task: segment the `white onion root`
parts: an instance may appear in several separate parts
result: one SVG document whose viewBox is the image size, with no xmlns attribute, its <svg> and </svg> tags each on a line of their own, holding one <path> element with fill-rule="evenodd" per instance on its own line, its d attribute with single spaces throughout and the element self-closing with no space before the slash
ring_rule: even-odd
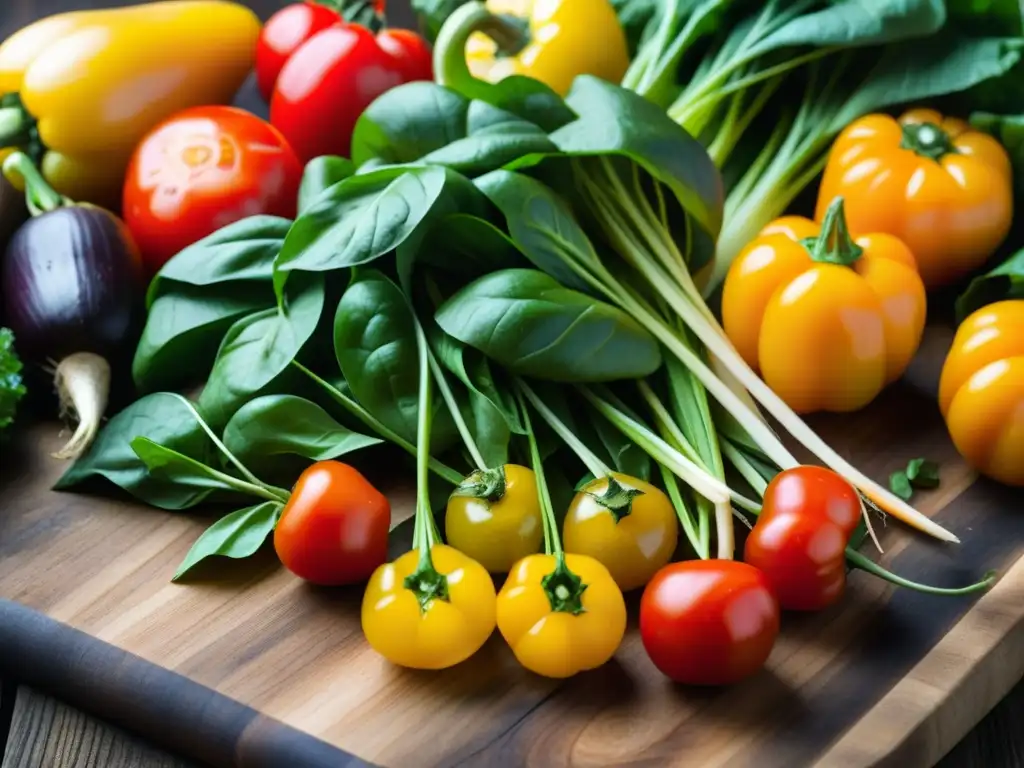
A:
<svg viewBox="0 0 1024 768">
<path fill-rule="evenodd" d="M 111 372 L 108 362 L 101 356 L 87 352 L 73 353 L 59 362 L 55 371 L 55 385 L 60 401 L 62 419 L 69 417 L 77 420 L 75 431 L 67 443 L 51 456 L 58 459 L 76 459 L 89 447 L 99 431 L 109 396 Z"/>
</svg>

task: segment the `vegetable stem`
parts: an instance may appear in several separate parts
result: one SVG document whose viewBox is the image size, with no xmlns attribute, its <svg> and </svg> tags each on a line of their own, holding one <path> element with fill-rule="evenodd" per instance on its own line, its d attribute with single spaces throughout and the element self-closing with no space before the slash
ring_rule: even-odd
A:
<svg viewBox="0 0 1024 768">
<path fill-rule="evenodd" d="M 710 554 L 707 542 L 703 541 L 699 532 L 694 526 L 694 522 L 683 498 L 675 475 L 661 463 L 658 464 L 666 491 L 679 519 L 685 534 L 694 550 L 701 559 L 708 559 Z"/>
<path fill-rule="evenodd" d="M 439 31 L 433 47 L 433 65 L 435 80 L 438 84 L 458 91 L 468 99 L 485 99 L 490 85 L 472 75 L 467 64 L 465 52 L 468 40 L 475 33 L 483 33 L 494 40 L 500 50 L 515 50 L 522 42 L 522 31 L 514 24 L 490 12 L 483 3 L 473 0 L 456 9 L 445 21 Z"/>
<path fill-rule="evenodd" d="M 855 567 L 861 569 L 895 585 L 928 594 L 950 596 L 962 596 L 984 591 L 993 585 L 996 580 L 996 573 L 992 571 L 988 572 L 981 581 L 959 588 L 942 588 L 918 583 L 895 574 L 874 562 L 856 550 L 848 547 L 845 551 L 847 560 Z"/>
<path fill-rule="evenodd" d="M 3 161 L 2 174 L 10 180 L 16 174 L 21 177 L 24 183 L 26 197 L 26 204 L 32 216 L 38 216 L 72 203 L 69 199 L 57 193 L 45 180 L 29 156 L 22 151 L 15 151 Z"/>
<path fill-rule="evenodd" d="M 475 466 L 482 471 L 486 471 L 488 467 L 476 442 L 463 417 L 460 408 L 441 368 L 432 352 L 428 348 L 427 357 L 431 371 L 462 440 Z M 422 330 L 417 321 L 418 331 L 422 334 Z"/>
<path fill-rule="evenodd" d="M 524 389 L 520 388 L 516 394 L 523 417 L 523 421 L 528 441 L 531 460 L 531 465 L 535 475 L 535 479 L 541 511 L 546 554 L 556 556 L 560 561 L 564 559 L 564 554 L 551 499 L 547 484 L 539 448 L 532 426 L 527 405 L 523 398 Z"/>
<path fill-rule="evenodd" d="M 393 443 L 406 451 L 411 455 L 417 456 L 417 447 L 390 429 L 370 414 L 364 407 L 294 359 L 291 364 L 320 386 L 327 394 L 348 412 L 359 420 L 368 428 L 374 431 L 384 439 Z M 463 474 L 432 457 L 429 460 L 429 468 L 440 477 L 456 486 L 464 479 Z"/>
<path fill-rule="evenodd" d="M 576 436 L 538 396 L 520 377 L 516 382 L 519 388 L 544 420 L 566 444 L 580 460 L 591 474 L 596 478 L 604 477 L 610 475 L 610 468 Z"/>
</svg>

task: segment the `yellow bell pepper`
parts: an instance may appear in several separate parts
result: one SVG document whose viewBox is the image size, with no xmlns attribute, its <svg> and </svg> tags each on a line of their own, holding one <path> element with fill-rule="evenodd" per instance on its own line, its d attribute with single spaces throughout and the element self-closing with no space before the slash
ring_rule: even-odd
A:
<svg viewBox="0 0 1024 768">
<path fill-rule="evenodd" d="M 435 72 L 440 83 L 458 79 L 457 74 L 448 79 L 446 73 L 455 71 L 456 67 L 468 65 L 469 74 L 493 84 L 512 75 L 528 76 L 545 84 L 561 96 L 567 95 L 573 81 L 578 75 L 587 74 L 619 84 L 629 65 L 629 55 L 625 33 L 609 0 L 487 0 L 486 4 L 473 1 L 459 8 L 443 25 L 435 47 Z"/>
<path fill-rule="evenodd" d="M 178 111 L 191 106 L 229 103 L 253 66 L 255 48 L 261 25 L 257 16 L 243 5 L 221 0 L 171 0 L 123 8 L 63 13 L 43 19 L 16 32 L 0 45 L 0 146 L 25 148 L 39 161 L 45 177 L 57 192 L 73 199 L 111 206 L 119 203 L 125 169 L 136 144 L 156 124 Z"/>
<path fill-rule="evenodd" d="M 964 459 L 981 473 L 1007 485 L 1024 486 L 1024 300 L 1006 300 L 979 308 L 960 324 L 944 364 L 940 380 L 939 404 L 952 440 Z"/>
</svg>

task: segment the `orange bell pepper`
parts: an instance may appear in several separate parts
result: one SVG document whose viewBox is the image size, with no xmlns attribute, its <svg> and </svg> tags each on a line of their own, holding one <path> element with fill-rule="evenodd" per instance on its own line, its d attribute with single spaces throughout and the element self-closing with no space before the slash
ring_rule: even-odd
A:
<svg viewBox="0 0 1024 768">
<path fill-rule="evenodd" d="M 853 240 L 847 231 L 841 197 L 830 206 L 822 227 L 804 217 L 786 216 L 771 223 L 739 254 L 729 269 L 723 288 L 722 313 L 724 330 L 742 357 L 793 410 L 800 413 L 819 411 L 847 412 L 863 408 L 887 385 L 900 377 L 916 352 L 922 336 L 926 312 L 925 290 L 910 249 L 894 235 L 871 233 Z"/>
<path fill-rule="evenodd" d="M 944 364 L 940 380 L 939 403 L 950 435 L 958 451 L 970 465 L 998 482 L 1014 486 L 1024 486 L 1024 299 L 1002 301 L 982 307 L 967 317 L 959 327 Z"/>
<path fill-rule="evenodd" d="M 1008 235 L 1013 213 L 1011 162 L 1006 151 L 994 137 L 971 129 L 965 121 L 944 116 L 931 109 L 912 109 L 897 119 L 881 114 L 868 115 L 848 125 L 832 147 L 819 192 L 815 217 L 821 222 L 831 202 L 841 195 L 845 199 L 848 224 L 853 233 L 886 232 L 901 239 L 915 256 L 919 272 L 928 289 L 950 284 L 984 264 Z"/>
</svg>

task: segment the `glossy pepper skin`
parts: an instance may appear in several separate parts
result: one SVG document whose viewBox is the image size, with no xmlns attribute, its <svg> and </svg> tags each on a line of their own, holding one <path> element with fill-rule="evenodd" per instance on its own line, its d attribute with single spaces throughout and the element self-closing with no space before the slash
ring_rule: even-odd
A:
<svg viewBox="0 0 1024 768">
<path fill-rule="evenodd" d="M 520 465 L 509 464 L 487 472 L 501 471 L 501 496 L 496 499 L 486 497 L 486 492 L 478 496 L 453 493 L 448 502 L 445 519 L 445 535 L 449 544 L 476 560 L 492 573 L 506 573 L 521 559 L 540 550 L 543 539 L 543 526 L 534 473 L 531 469 Z M 479 472 L 466 479 L 470 485 L 480 477 Z"/>
<path fill-rule="evenodd" d="M 118 204 L 126 166 L 137 143 L 148 130 L 173 113 L 191 106 L 229 103 L 251 69 L 260 25 L 258 17 L 244 5 L 216 0 L 168 0 L 123 8 L 65 13 L 45 18 L 8 37 L 0 46 L 0 94 L 17 94 L 23 107 L 4 112 L 0 122 L 0 146 L 24 145 L 41 153 L 41 171 L 56 191 L 75 200 L 114 207 Z"/>
<path fill-rule="evenodd" d="M 484 6 L 492 15 L 511 18 L 519 29 L 521 38 L 511 55 L 503 55 L 494 40 L 486 34 L 476 33 L 469 38 L 465 53 L 470 72 L 476 77 L 489 82 L 496 82 L 512 75 L 525 75 L 544 83 L 561 95 L 566 95 L 576 75 L 588 74 L 616 83 L 620 82 L 629 64 L 629 58 L 626 37 L 609 0 L 488 0 Z"/>
<path fill-rule="evenodd" d="M 1000 301 L 976 310 L 960 325 L 944 364 L 940 380 L 939 403 L 950 435 L 959 452 L 971 466 L 992 479 L 1011 486 L 1024 486 L 1024 299 Z"/>
<path fill-rule="evenodd" d="M 402 83 L 432 78 L 432 61 L 427 43 L 417 34 L 408 30 L 386 29 L 377 34 L 362 26 L 341 22 L 314 34 L 292 53 L 278 74 L 270 104 L 270 121 L 284 135 L 303 163 L 324 155 L 350 156 L 351 138 L 356 121 L 370 103 L 386 91 Z"/>
<path fill-rule="evenodd" d="M 583 590 L 575 609 L 557 610 L 543 583 L 545 578 L 555 573 L 558 563 L 555 555 L 538 554 L 525 557 L 511 571 L 497 598 L 497 627 L 521 664 L 537 674 L 554 678 L 567 678 L 582 671 L 599 667 L 611 658 L 622 641 L 626 625 L 626 609 L 622 594 L 606 568 L 593 558 L 581 555 L 564 554 L 565 566 L 580 580 Z"/>
<path fill-rule="evenodd" d="M 915 256 L 920 274 L 929 290 L 954 282 L 985 263 L 1008 234 L 1013 214 L 1011 166 L 1008 154 L 995 138 L 971 129 L 965 121 L 928 109 L 913 109 L 897 119 L 881 114 L 868 115 L 848 125 L 833 145 L 819 191 L 816 218 L 821 221 L 830 203 L 841 195 L 845 200 L 849 227 L 853 233 L 882 232 L 896 236 L 906 244 Z"/>
<path fill-rule="evenodd" d="M 742 357 L 789 406 L 798 413 L 855 411 L 867 405 L 886 385 L 901 377 L 920 344 L 926 316 L 926 293 L 911 250 L 896 237 L 883 233 L 865 234 L 851 241 L 842 219 L 843 199 L 832 205 L 832 216 L 823 232 L 816 223 L 802 217 L 786 216 L 771 223 L 735 258 L 723 286 L 722 313 L 724 330 Z"/>
<path fill-rule="evenodd" d="M 371 576 L 362 602 L 362 626 L 366 639 L 375 650 L 394 664 L 417 669 L 440 669 L 452 666 L 468 658 L 479 649 L 495 628 L 495 590 L 490 576 L 481 565 L 452 547 L 436 543 L 430 550 L 433 568 L 447 580 L 447 599 L 434 598 L 422 606 L 416 594 L 406 586 L 405 579 L 417 571 L 421 558 L 419 550 L 409 551 L 393 562 L 382 565 Z"/>
<path fill-rule="evenodd" d="M 778 473 L 769 484 L 764 493 L 763 509 L 745 543 L 744 561 L 763 572 L 772 587 L 782 609 L 798 611 L 814 611 L 823 609 L 837 602 L 844 592 L 846 581 L 845 549 L 862 516 L 861 502 L 854 487 L 832 470 L 816 466 L 800 466 Z"/>
<path fill-rule="evenodd" d="M 645 481 L 616 472 L 609 477 L 596 478 L 581 489 L 571 501 L 563 526 L 563 544 L 567 552 L 588 555 L 605 565 L 621 590 L 628 591 L 644 586 L 657 571 L 670 560 L 678 541 L 678 526 L 676 514 L 667 496 L 659 489 Z"/>
</svg>

